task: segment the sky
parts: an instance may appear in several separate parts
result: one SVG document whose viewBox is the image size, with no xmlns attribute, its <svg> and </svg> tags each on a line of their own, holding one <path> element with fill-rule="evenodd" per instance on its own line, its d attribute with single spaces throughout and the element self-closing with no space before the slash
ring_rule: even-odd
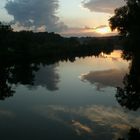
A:
<svg viewBox="0 0 140 140">
<path fill-rule="evenodd" d="M 115 32 L 111 32 L 111 31 L 108 24 L 108 20 L 112 15 L 113 17 L 114 9 L 124 5 L 124 0 L 0 0 L 0 21 L 8 23 L 10 23 L 14 29 L 15 30 L 19 31 L 20 30 L 32 30 L 41 32 L 42 31 L 55 32 L 60 34 L 63 36 L 103 36 L 112 35 L 116 34 L 116 30 Z"/>
</svg>

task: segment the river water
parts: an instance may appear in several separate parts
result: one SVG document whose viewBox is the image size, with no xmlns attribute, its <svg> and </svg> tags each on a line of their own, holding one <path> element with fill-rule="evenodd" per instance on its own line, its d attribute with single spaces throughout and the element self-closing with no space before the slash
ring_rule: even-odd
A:
<svg viewBox="0 0 140 140">
<path fill-rule="evenodd" d="M 117 87 L 123 87 L 123 81 L 124 77 L 129 71 L 130 62 L 122 59 L 121 56 L 121 51 L 117 50 L 108 55 L 101 53 L 100 57 L 94 57 L 76 58 L 75 62 L 65 61 L 49 65 L 39 64 L 37 70 L 32 71 L 32 78 L 29 83 L 30 78 L 26 78 L 20 82 L 18 80 L 10 85 L 13 92 L 12 96 L 7 97 L 0 101 L 0 136 L 2 140 L 48 140 L 94 140 L 118 140 L 119 138 L 126 137 L 131 128 L 140 128 L 140 110 L 133 111 L 121 106 L 118 102 L 116 98 Z M 28 68 L 24 68 L 22 80 L 25 77 L 31 77 L 26 72 Z M 17 69 L 16 72 L 20 72 Z M 28 80 L 26 84 L 26 79 Z"/>
</svg>

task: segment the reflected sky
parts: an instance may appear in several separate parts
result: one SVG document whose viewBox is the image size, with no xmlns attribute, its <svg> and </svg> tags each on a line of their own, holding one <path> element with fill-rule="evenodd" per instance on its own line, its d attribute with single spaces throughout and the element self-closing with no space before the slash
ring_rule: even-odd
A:
<svg viewBox="0 0 140 140">
<path fill-rule="evenodd" d="M 121 107 L 116 100 L 115 96 L 116 92 L 116 86 L 122 85 L 122 81 L 123 77 L 128 71 L 129 63 L 121 58 L 120 51 L 115 51 L 110 55 L 106 55 L 102 53 L 99 57 L 94 57 L 76 58 L 76 62 L 60 62 L 56 64 L 50 65 L 37 65 L 39 69 L 33 73 L 34 76 L 33 85 L 28 86 L 23 84 L 17 84 L 14 88 L 15 92 L 14 97 L 8 98 L 4 101 L 0 101 L 0 123 L 1 121 L 0 130 L 1 138 L 4 140 L 14 139 L 27 140 L 40 140 L 49 139 L 56 140 L 60 139 L 75 140 L 103 140 L 101 139 L 108 140 L 117 139 L 126 135 L 131 127 L 140 128 L 140 110 L 135 111 L 130 111 Z M 83 78 L 82 79 L 87 82 L 84 82 L 79 78 Z M 103 88 L 105 90 L 100 90 Z"/>
<path fill-rule="evenodd" d="M 35 74 L 35 77 L 34 86 L 40 86 L 44 87 L 49 90 L 53 91 L 58 90 L 58 85 L 57 85 L 59 82 L 59 73 L 58 75 L 57 70 L 58 64 L 53 64 L 55 65 L 50 65 L 43 67 L 41 64 L 39 71 L 38 70 Z"/>
<path fill-rule="evenodd" d="M 85 82 L 89 82 L 91 85 L 95 85 L 97 90 L 101 90 L 102 88 L 111 87 L 115 87 L 113 88 L 120 86 L 118 87 L 122 87 L 123 85 L 123 79 L 126 74 L 127 72 L 128 74 L 128 62 L 124 61 L 121 57 L 121 54 L 122 52 L 118 50 L 113 52 L 109 55 L 102 53 L 101 53 L 100 57 L 95 61 L 97 61 L 96 64 L 93 63 L 94 66 L 95 64 L 98 68 L 99 67 L 101 68 L 97 70 L 92 70 L 88 72 L 83 73 L 79 76 L 81 80 L 81 81 Z"/>
<path fill-rule="evenodd" d="M 69 108 L 65 106 L 38 106 L 33 108 L 33 111 L 40 114 L 43 118 L 50 119 L 52 119 L 58 122 L 60 122 L 66 125 L 67 126 L 71 126 L 76 133 L 80 136 L 87 135 L 92 139 L 92 137 L 93 137 L 98 140 L 98 139 L 102 140 L 101 139 L 103 136 L 106 140 L 108 139 L 112 139 L 116 140 L 120 137 L 124 136 L 128 132 L 131 127 L 134 127 L 139 128 L 140 126 L 140 118 L 138 114 L 137 117 L 134 113 L 125 111 L 118 107 L 113 107 L 98 105 L 92 105 L 90 106 L 86 106 L 78 108 Z"/>
<path fill-rule="evenodd" d="M 86 82 L 87 81 L 92 84 L 96 85 L 97 89 L 97 90 L 101 90 L 102 88 L 109 87 L 123 87 L 123 79 L 126 73 L 126 70 L 110 69 L 111 70 L 97 71 L 90 71 L 90 72 L 86 74 L 82 74 L 80 78 L 81 78 L 81 80 Z"/>
</svg>

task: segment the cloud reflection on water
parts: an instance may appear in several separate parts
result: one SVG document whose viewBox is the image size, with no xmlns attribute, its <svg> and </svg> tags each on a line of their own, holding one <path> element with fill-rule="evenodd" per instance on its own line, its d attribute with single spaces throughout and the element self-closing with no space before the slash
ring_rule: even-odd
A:
<svg viewBox="0 0 140 140">
<path fill-rule="evenodd" d="M 79 135 L 87 135 L 93 137 L 98 140 L 104 137 L 108 138 L 112 138 L 116 140 L 120 137 L 126 135 L 126 134 L 132 126 L 133 127 L 139 128 L 140 120 L 140 118 L 138 114 L 133 114 L 133 112 L 129 112 L 125 111 L 118 107 L 110 107 L 93 105 L 77 108 L 71 108 L 60 106 L 49 105 L 49 106 L 42 105 L 34 108 L 33 109 L 36 113 L 41 115 L 41 116 L 46 118 L 49 119 L 60 122 L 66 125 L 66 126 L 70 126 L 74 129 L 78 136 Z"/>
<path fill-rule="evenodd" d="M 57 70 L 58 64 L 53 64 L 55 65 L 50 65 L 43 67 L 41 64 L 39 71 L 35 73 L 35 77 L 34 86 L 40 86 L 44 87 L 49 90 L 52 91 L 58 90 L 59 89 L 58 86 L 59 80 L 60 78 L 58 72 L 57 74 Z"/>
<path fill-rule="evenodd" d="M 123 78 L 125 75 L 126 74 L 126 70 L 112 69 L 108 69 L 110 70 L 96 71 L 90 71 L 90 72 L 86 74 L 82 74 L 80 77 L 81 80 L 84 81 L 89 82 L 91 84 L 95 84 L 97 88 L 97 90 L 101 90 L 102 88 L 111 87 L 118 87 L 118 86 L 122 87 L 123 85 Z"/>
<path fill-rule="evenodd" d="M 5 118 L 3 119 L 8 118 L 9 119 L 10 118 L 14 118 L 15 116 L 15 114 L 11 111 L 3 109 L 0 109 L 0 119 Z"/>
</svg>

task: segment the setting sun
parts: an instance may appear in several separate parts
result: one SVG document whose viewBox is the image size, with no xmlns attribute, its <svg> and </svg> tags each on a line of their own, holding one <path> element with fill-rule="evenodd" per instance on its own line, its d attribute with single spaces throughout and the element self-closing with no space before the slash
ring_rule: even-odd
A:
<svg viewBox="0 0 140 140">
<path fill-rule="evenodd" d="M 110 27 L 105 27 L 101 28 L 95 29 L 95 33 L 96 32 L 100 34 L 106 34 L 111 33 L 111 31 Z"/>
</svg>

